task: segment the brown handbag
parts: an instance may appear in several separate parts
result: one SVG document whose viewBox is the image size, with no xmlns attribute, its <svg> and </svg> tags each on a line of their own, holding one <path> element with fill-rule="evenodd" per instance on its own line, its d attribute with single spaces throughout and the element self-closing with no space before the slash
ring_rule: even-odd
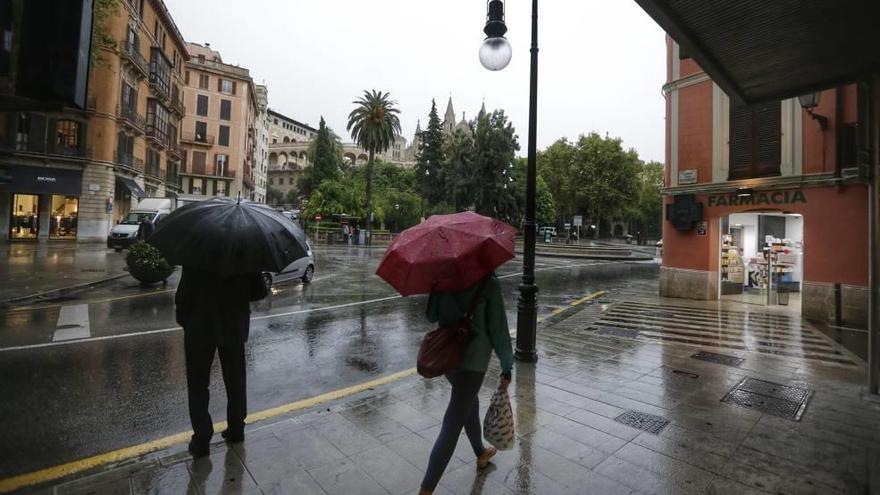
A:
<svg viewBox="0 0 880 495">
<path fill-rule="evenodd" d="M 453 324 L 440 327 L 428 333 L 424 338 L 419 350 L 417 362 L 417 372 L 425 378 L 432 378 L 443 375 L 459 367 L 463 359 L 464 350 L 467 340 L 470 323 L 474 316 L 475 309 L 486 283 L 484 278 L 472 299 L 468 311 L 461 320 Z"/>
</svg>

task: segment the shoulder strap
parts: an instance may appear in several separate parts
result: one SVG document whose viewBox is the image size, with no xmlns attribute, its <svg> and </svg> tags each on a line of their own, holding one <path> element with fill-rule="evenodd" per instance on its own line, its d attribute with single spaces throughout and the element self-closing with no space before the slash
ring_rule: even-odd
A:
<svg viewBox="0 0 880 495">
<path fill-rule="evenodd" d="M 464 319 L 468 321 L 473 319 L 475 310 L 481 296 L 487 283 L 489 276 L 487 276 L 481 281 L 479 286 L 471 300 L 470 305 L 468 311 L 465 315 Z"/>
</svg>

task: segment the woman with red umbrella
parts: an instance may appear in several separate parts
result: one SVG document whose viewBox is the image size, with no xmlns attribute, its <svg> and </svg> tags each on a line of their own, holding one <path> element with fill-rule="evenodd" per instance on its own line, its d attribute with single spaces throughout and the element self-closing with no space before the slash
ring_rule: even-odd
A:
<svg viewBox="0 0 880 495">
<path fill-rule="evenodd" d="M 508 224 L 469 212 L 452 215 L 433 216 L 424 223 L 403 232 L 389 247 L 376 272 L 404 295 L 430 293 L 427 314 L 429 321 L 438 322 L 441 328 L 454 326 L 458 322 L 469 321 L 467 336 L 458 366 L 444 374 L 452 386 L 450 399 L 439 434 L 431 453 L 427 470 L 421 485 L 420 495 L 432 494 L 455 449 L 460 433 L 464 428 L 477 460 L 477 468 L 485 468 L 496 453 L 496 448 L 483 446 L 478 396 L 493 350 L 501 362 L 501 388 L 505 390 L 510 383 L 513 364 L 512 348 L 501 286 L 494 272 L 496 268 L 513 257 L 515 229 Z"/>
</svg>

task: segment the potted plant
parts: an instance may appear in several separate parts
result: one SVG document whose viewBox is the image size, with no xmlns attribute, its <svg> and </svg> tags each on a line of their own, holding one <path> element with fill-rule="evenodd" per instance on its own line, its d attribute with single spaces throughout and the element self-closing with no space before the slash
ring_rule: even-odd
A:
<svg viewBox="0 0 880 495">
<path fill-rule="evenodd" d="M 143 284 L 154 284 L 160 282 L 165 282 L 168 277 L 173 273 L 174 269 L 161 254 L 158 249 L 147 243 L 142 241 L 132 244 L 126 257 L 126 261 L 129 273 Z"/>
</svg>

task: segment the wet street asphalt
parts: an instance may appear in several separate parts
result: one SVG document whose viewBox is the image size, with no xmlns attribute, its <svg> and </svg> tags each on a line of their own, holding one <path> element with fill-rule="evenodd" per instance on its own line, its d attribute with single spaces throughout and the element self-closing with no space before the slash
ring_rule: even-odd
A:
<svg viewBox="0 0 880 495">
<path fill-rule="evenodd" d="M 129 277 L 98 289 L 86 290 L 34 306 L 3 309 L 0 313 L 0 436 L 0 478 L 24 473 L 189 430 L 184 369 L 183 337 L 174 320 L 173 292 L 176 274 L 167 287 L 141 288 Z M 271 296 L 253 307 L 250 339 L 247 347 L 249 411 L 255 412 L 332 391 L 414 366 L 420 338 L 431 328 L 423 316 L 425 297 L 399 298 L 390 287 L 373 274 L 383 251 L 376 248 L 371 257 L 363 248 L 318 248 L 316 277 L 310 285 L 294 282 L 276 285 Z M 538 258 L 539 315 L 550 316 L 553 310 L 600 289 L 613 294 L 655 294 L 659 263 L 608 262 L 579 259 Z M 498 270 L 504 289 L 510 326 L 515 328 L 517 291 L 521 261 L 519 257 Z M 84 307 L 88 337 L 52 343 L 71 308 Z M 212 383 L 212 414 L 216 422 L 225 418 L 225 398 L 218 364 L 216 360 Z"/>
</svg>

